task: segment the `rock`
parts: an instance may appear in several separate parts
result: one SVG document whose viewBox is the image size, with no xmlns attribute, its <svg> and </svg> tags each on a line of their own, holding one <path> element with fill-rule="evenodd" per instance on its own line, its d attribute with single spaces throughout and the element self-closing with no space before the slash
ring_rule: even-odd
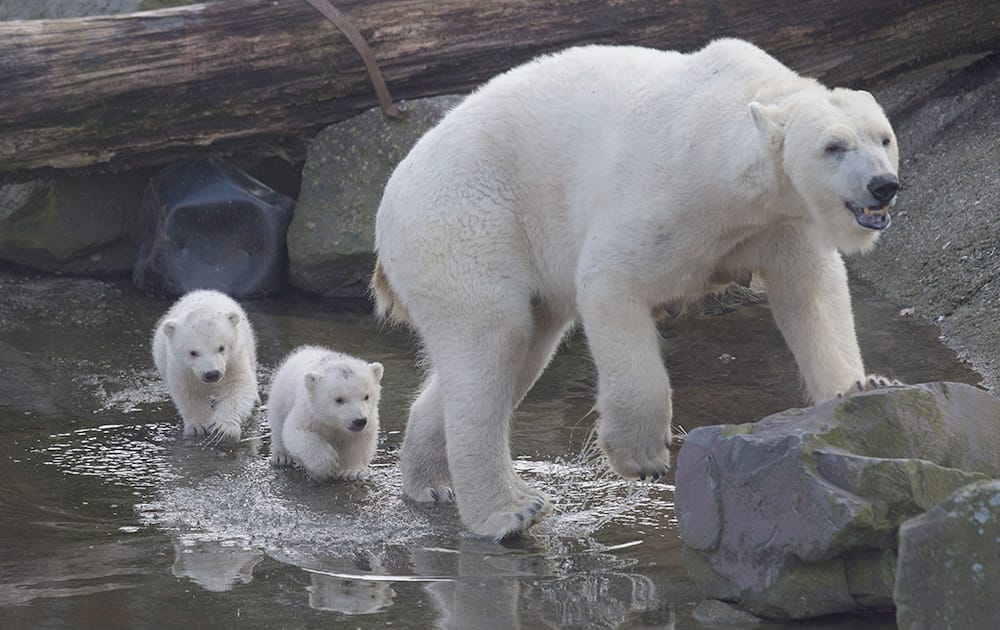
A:
<svg viewBox="0 0 1000 630">
<path fill-rule="evenodd" d="M 1000 583 L 1000 479 L 974 483 L 964 487 L 928 511 L 903 523 L 899 531 L 899 556 L 894 594 L 897 611 L 897 623 L 902 630 L 933 630 L 945 628 L 995 628 L 1000 621 L 1000 599 L 997 594 Z"/>
<path fill-rule="evenodd" d="M 1000 474 L 1000 402 L 975 387 L 949 382 L 873 391 L 803 409 L 791 409 L 751 424 L 701 427 L 688 433 L 677 463 L 676 505 L 687 568 L 706 597 L 733 602 L 761 617 L 802 618 L 841 612 L 892 609 L 897 527 L 904 521 L 937 504 L 961 485 Z"/>
<path fill-rule="evenodd" d="M 374 262 L 374 220 L 384 187 L 393 170 L 425 132 L 436 124 L 443 115 L 462 100 L 462 96 L 440 96 L 409 102 L 407 115 L 401 122 L 385 118 L 377 108 L 323 130 L 311 143 L 302 176 L 302 184 L 294 217 L 287 233 L 291 282 L 296 287 L 328 296 L 351 297 L 366 295 L 368 281 Z"/>
<path fill-rule="evenodd" d="M 241 170 L 217 157 L 212 156 L 171 166 L 157 174 L 150 183 L 144 196 L 138 223 L 140 245 L 133 272 L 133 283 L 138 289 L 162 291 L 178 295 L 194 289 L 215 289 L 236 297 L 258 296 L 278 291 L 286 285 L 287 255 L 285 241 L 287 229 L 294 207 L 293 199 L 270 189 Z"/>
<path fill-rule="evenodd" d="M 83 177 L 65 177 L 10 185 L 0 188 L 0 259 L 44 271 L 95 275 L 126 272 L 131 268 L 135 253 L 135 216 L 141 201 L 143 188 L 150 177 L 148 171 Z"/>
<path fill-rule="evenodd" d="M 766 623 L 764 620 L 739 607 L 727 602 L 713 599 L 703 600 L 691 613 L 695 620 L 702 624 L 709 625 L 750 625 Z"/>
</svg>

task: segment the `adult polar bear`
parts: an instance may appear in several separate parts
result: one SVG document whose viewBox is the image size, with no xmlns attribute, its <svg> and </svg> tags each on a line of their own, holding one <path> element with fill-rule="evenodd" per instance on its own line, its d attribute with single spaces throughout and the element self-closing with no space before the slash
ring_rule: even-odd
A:
<svg viewBox="0 0 1000 630">
<path fill-rule="evenodd" d="M 419 501 L 456 501 L 464 524 L 475 533 L 497 538 L 531 526 L 547 508 L 547 499 L 515 476 L 509 452 L 509 419 L 575 320 L 581 319 L 598 372 L 599 441 L 614 471 L 627 478 L 659 478 L 669 467 L 671 392 L 651 314 L 655 306 L 698 293 L 753 269 L 764 278 L 775 318 L 797 361 L 811 399 L 820 402 L 867 382 L 856 338 L 845 269 L 840 254 L 869 249 L 889 222 L 888 208 L 898 189 L 896 140 L 883 111 L 869 93 L 829 88 L 797 74 L 749 43 L 725 38 L 691 55 L 632 47 L 584 46 L 541 58 L 496 77 L 454 109 L 416 144 L 388 181 L 376 221 L 377 266 L 372 284 L 381 314 L 410 323 L 422 337 L 431 370 L 412 406 L 400 458 L 404 494 Z"/>
</svg>

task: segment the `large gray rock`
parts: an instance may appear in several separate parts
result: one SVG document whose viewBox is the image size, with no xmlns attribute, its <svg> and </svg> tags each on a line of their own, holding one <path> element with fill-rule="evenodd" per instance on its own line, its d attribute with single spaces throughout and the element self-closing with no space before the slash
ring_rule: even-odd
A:
<svg viewBox="0 0 1000 630">
<path fill-rule="evenodd" d="M 302 175 L 302 184 L 293 219 L 288 231 L 288 246 L 291 283 L 299 288 L 329 296 L 354 297 L 365 294 L 374 259 L 374 220 L 384 187 L 395 167 L 424 133 L 438 122 L 443 115 L 461 101 L 462 96 L 441 96 L 409 102 L 407 116 L 401 122 L 385 118 L 379 109 L 373 109 L 353 118 L 326 128 L 311 142 Z"/>
<path fill-rule="evenodd" d="M 1000 481 L 992 480 L 975 483 L 965 487 L 925 513 L 904 522 L 899 531 L 899 557 L 894 595 L 897 611 L 897 622 L 902 630 L 918 630 L 995 628 L 1000 626 L 1000 599 L 997 595 L 1000 588 Z"/>
<path fill-rule="evenodd" d="M 937 383 L 874 391 L 804 409 L 787 410 L 752 424 L 701 427 L 688 434 L 677 462 L 676 503 L 687 568 L 706 597 L 733 602 L 758 615 L 773 618 L 802 618 L 847 611 L 891 609 L 898 526 L 905 520 L 931 508 L 961 486 L 991 476 L 1000 476 L 1000 403 L 981 390 L 963 384 Z"/>
<path fill-rule="evenodd" d="M 67 177 L 16 184 L 0 188 L 0 259 L 41 270 L 83 274 L 120 273 L 130 269 L 137 247 L 134 235 L 136 215 L 149 173 L 139 172 L 85 177 Z"/>
</svg>

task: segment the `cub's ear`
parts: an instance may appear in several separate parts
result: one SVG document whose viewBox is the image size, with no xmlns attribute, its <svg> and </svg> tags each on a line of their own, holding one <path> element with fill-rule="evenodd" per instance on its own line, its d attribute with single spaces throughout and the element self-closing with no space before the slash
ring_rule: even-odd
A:
<svg viewBox="0 0 1000 630">
<path fill-rule="evenodd" d="M 376 381 L 376 382 L 380 382 L 383 376 L 384 370 L 383 365 L 377 362 L 369 363 L 369 366 Z"/>
<path fill-rule="evenodd" d="M 168 338 L 172 338 L 176 331 L 177 325 L 177 321 L 173 319 L 165 321 L 162 326 L 163 331 Z"/>
<path fill-rule="evenodd" d="M 786 119 L 786 112 L 784 108 L 776 105 L 764 105 L 756 101 L 752 101 L 748 107 L 750 116 L 758 130 L 762 133 L 769 135 L 782 131 L 784 127 Z"/>
<path fill-rule="evenodd" d="M 316 373 L 310 372 L 305 374 L 304 381 L 307 392 L 313 393 L 318 382 L 321 377 Z"/>
<path fill-rule="evenodd" d="M 241 317 L 238 312 L 233 311 L 227 314 L 227 318 L 231 325 L 236 326 L 240 321 Z"/>
</svg>

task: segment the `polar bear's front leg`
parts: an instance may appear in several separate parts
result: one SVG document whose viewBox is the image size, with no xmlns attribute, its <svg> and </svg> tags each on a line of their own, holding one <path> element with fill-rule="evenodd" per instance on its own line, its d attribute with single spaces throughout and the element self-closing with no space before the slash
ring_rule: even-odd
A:
<svg viewBox="0 0 1000 630">
<path fill-rule="evenodd" d="M 598 372 L 599 443 L 607 456 L 612 469 L 624 478 L 657 479 L 665 475 L 671 462 L 667 446 L 671 440 L 671 392 L 668 376 L 661 358 L 659 340 L 649 307 L 630 296 L 603 293 L 598 286 L 591 286 L 581 294 L 580 307 L 584 328 Z"/>
<path fill-rule="evenodd" d="M 866 377 L 856 335 L 846 269 L 837 250 L 820 251 L 804 241 L 787 243 L 784 248 L 776 248 L 768 262 L 761 269 L 773 315 L 799 367 L 811 399 L 815 402 L 821 402 L 858 389 L 865 389 Z M 872 375 L 876 383 L 882 378 Z"/>
<path fill-rule="evenodd" d="M 283 432 L 284 444 L 292 460 L 299 464 L 314 481 L 323 482 L 338 476 L 340 472 L 339 456 L 333 446 L 317 433 L 301 429 L 295 426 L 287 424 L 287 419 Z"/>
<path fill-rule="evenodd" d="M 210 419 L 209 434 L 214 441 L 227 444 L 234 444 L 239 442 L 242 432 L 242 425 L 252 413 L 257 395 L 256 383 L 247 382 L 236 386 L 211 398 L 212 414 Z"/>
</svg>

